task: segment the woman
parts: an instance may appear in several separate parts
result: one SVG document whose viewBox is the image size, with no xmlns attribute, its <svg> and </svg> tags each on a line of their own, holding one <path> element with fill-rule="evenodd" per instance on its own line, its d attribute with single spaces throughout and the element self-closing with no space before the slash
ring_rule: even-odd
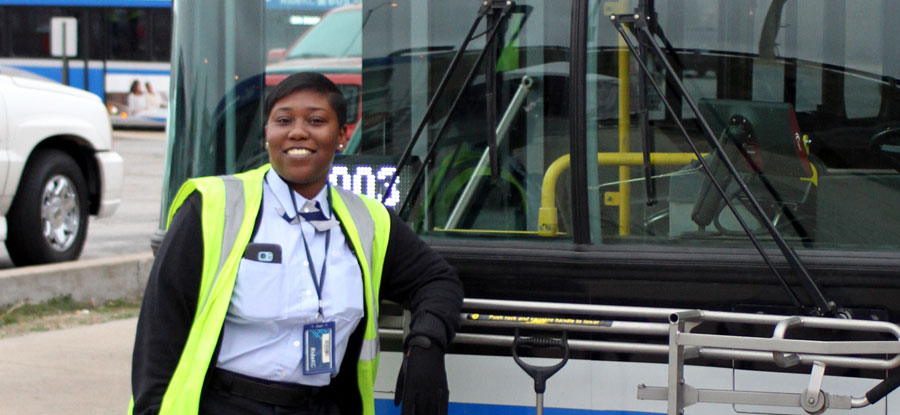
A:
<svg viewBox="0 0 900 415">
<path fill-rule="evenodd" d="M 159 248 L 144 297 L 136 335 L 132 377 L 134 414 L 173 413 L 232 414 L 374 414 L 373 386 L 378 357 L 377 310 L 379 299 L 397 301 L 413 311 L 395 402 L 403 401 L 403 414 L 447 413 L 447 389 L 443 358 L 445 348 L 455 334 L 462 297 L 462 287 L 453 270 L 395 215 L 377 202 L 328 186 L 327 179 L 334 155 L 347 145 L 346 106 L 338 88 L 321 74 L 301 73 L 288 77 L 273 89 L 265 103 L 265 144 L 271 165 L 230 177 L 192 179 L 185 184 L 173 202 L 167 234 Z"/>
<path fill-rule="evenodd" d="M 134 115 L 147 109 L 148 108 L 147 97 L 143 92 L 140 80 L 135 79 L 131 85 L 127 99 L 128 115 Z"/>
<path fill-rule="evenodd" d="M 150 81 L 145 82 L 145 90 L 144 94 L 146 97 L 147 109 L 151 109 L 167 108 L 167 103 L 163 99 L 161 95 L 156 92 Z"/>
</svg>

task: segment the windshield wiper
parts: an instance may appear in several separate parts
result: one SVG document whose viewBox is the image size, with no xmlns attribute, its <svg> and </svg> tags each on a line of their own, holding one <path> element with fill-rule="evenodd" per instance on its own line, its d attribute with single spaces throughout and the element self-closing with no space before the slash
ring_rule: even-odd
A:
<svg viewBox="0 0 900 415">
<path fill-rule="evenodd" d="M 800 301 L 785 280 L 737 210 L 726 191 L 719 182 L 709 165 L 691 139 L 680 118 L 666 98 L 659 84 L 653 77 L 632 40 L 625 31 L 625 25 L 629 24 L 634 35 L 642 45 L 650 46 L 647 50 L 661 62 L 678 93 L 686 101 L 701 127 L 703 134 L 718 156 L 733 180 L 739 187 L 759 221 L 763 224 L 807 292 L 815 304 L 814 314 L 850 318 L 846 311 L 838 308 L 834 302 L 826 299 L 819 286 L 811 276 L 794 251 L 786 242 L 769 219 L 716 138 L 708 122 L 701 113 L 697 104 L 678 76 L 676 71 L 654 39 L 654 35 L 649 29 L 650 21 L 653 11 L 638 7 L 634 14 L 611 15 L 610 20 L 634 56 L 643 74 L 650 82 L 694 153 L 707 176 L 766 263 L 790 297 L 795 306 L 802 308 Z"/>
<path fill-rule="evenodd" d="M 511 11 L 515 6 L 515 2 L 503 0 L 493 0 L 484 2 L 460 47 L 453 57 L 426 109 L 425 113 L 413 136 L 401 155 L 395 170 L 382 194 L 382 200 L 386 200 L 402 170 L 408 162 L 413 149 L 430 119 L 437 102 L 443 93 L 451 75 L 455 72 L 461 58 L 471 40 L 482 35 L 472 36 L 486 14 L 500 10 L 500 16 L 492 27 L 488 28 L 485 46 L 478 55 L 463 84 L 450 106 L 442 124 L 429 147 L 418 171 L 398 212 L 401 217 L 405 217 L 412 200 L 410 196 L 416 193 L 421 185 L 427 165 L 433 157 L 444 131 L 448 124 L 452 114 L 464 93 L 468 88 L 480 66 L 482 60 L 489 50 L 493 48 L 493 41 Z"/>
</svg>

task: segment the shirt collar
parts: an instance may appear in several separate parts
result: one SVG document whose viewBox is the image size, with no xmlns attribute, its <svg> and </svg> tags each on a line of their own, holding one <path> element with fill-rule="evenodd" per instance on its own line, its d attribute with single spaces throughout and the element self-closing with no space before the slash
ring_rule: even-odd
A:
<svg viewBox="0 0 900 415">
<path fill-rule="evenodd" d="M 270 168 L 265 177 L 265 182 L 275 197 L 279 202 L 280 206 L 274 207 L 279 216 L 285 213 L 292 218 L 298 214 L 295 212 L 290 193 L 294 193 L 297 208 L 301 207 L 310 199 L 307 199 L 295 191 L 291 190 L 288 185 L 277 173 L 274 169 Z M 325 216 L 330 218 L 332 216 L 327 196 L 329 186 L 327 183 L 312 200 L 319 203 Z"/>
</svg>

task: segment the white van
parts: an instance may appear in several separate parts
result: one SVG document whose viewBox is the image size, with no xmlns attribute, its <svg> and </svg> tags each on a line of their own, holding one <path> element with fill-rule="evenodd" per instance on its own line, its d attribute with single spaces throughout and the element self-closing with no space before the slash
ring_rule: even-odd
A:
<svg viewBox="0 0 900 415">
<path fill-rule="evenodd" d="M 102 217 L 111 215 L 119 207 L 123 181 L 123 158 L 112 150 L 112 136 L 110 123 L 105 107 L 96 95 L 50 81 L 22 75 L 14 70 L 0 68 L 0 216 L 0 240 L 4 240 L 11 259 L 17 266 L 74 260 L 80 256 L 86 237 L 89 214 Z"/>
</svg>

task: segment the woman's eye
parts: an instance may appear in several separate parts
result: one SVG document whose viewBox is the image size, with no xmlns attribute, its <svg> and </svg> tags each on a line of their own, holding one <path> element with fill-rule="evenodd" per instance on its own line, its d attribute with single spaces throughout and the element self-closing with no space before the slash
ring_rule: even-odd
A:
<svg viewBox="0 0 900 415">
<path fill-rule="evenodd" d="M 308 121 L 312 124 L 316 125 L 320 125 L 325 123 L 327 122 L 323 119 L 319 118 L 313 118 Z"/>
<path fill-rule="evenodd" d="M 278 118 L 274 121 L 279 124 L 285 124 L 290 123 L 290 119 L 288 118 L 280 117 L 282 118 Z"/>
</svg>

